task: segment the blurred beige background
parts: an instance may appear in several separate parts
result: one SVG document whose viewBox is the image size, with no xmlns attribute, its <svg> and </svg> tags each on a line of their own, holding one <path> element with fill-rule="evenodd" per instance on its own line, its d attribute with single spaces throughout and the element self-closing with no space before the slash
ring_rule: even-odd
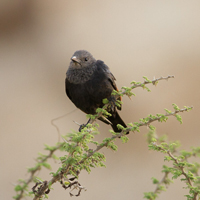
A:
<svg viewBox="0 0 200 200">
<path fill-rule="evenodd" d="M 117 80 L 117 87 L 128 86 L 132 80 L 141 81 L 143 76 L 150 78 L 171 75 L 175 75 L 175 79 L 160 82 L 156 87 L 150 86 L 151 94 L 139 88 L 135 90 L 136 96 L 130 101 L 127 97 L 123 98 L 123 109 L 120 113 L 126 122 L 134 122 L 150 113 L 154 114 L 164 112 L 164 108 L 172 109 L 171 103 L 177 103 L 180 107 L 193 105 L 195 109 L 191 112 L 182 114 L 184 123 L 180 125 L 175 118 L 170 118 L 167 123 L 153 123 L 157 128 L 157 135 L 167 134 L 171 140 L 180 140 L 183 148 L 189 150 L 189 147 L 200 145 L 199 123 L 200 99 L 199 89 L 200 65 L 200 4 L 199 0 L 138 1 L 134 0 L 116 1 L 93 1 L 89 0 L 63 1 L 50 1 L 28 0 L 14 1 L 0 0 L 0 88 L 1 93 L 0 122 L 0 158 L 1 162 L 0 179 L 0 199 L 11 199 L 15 194 L 13 188 L 18 178 L 28 178 L 25 168 L 34 166 L 38 152 L 43 152 L 43 144 L 54 145 L 58 140 L 56 129 L 49 123 L 52 119 L 72 111 L 75 107 L 66 96 L 64 86 L 65 74 L 74 50 L 85 49 L 91 52 L 96 59 L 102 59 L 110 68 Z M 107 167 L 94 169 L 89 175 L 85 172 L 80 173 L 80 183 L 88 190 L 81 193 L 80 200 L 100 199 L 143 199 L 143 192 L 151 191 L 155 189 L 150 177 L 162 178 L 161 168 L 163 164 L 163 154 L 148 151 L 145 135 L 149 130 L 143 126 L 141 133 L 129 134 L 130 141 L 126 144 L 121 144 L 120 140 L 116 142 L 119 147 L 118 151 L 103 150 L 107 158 Z M 73 120 L 83 124 L 86 120 L 85 115 L 81 111 L 78 110 L 56 122 L 62 134 L 79 129 Z M 181 189 L 184 185 L 179 180 L 175 180 L 175 184 L 171 185 L 168 190 L 160 195 L 159 199 L 184 199 L 183 195 L 189 191 Z M 57 182 L 49 196 L 50 200 L 55 199 L 64 200 L 70 198 L 68 193 Z M 109 126 L 100 123 L 101 136 L 96 137 L 100 140 L 109 135 Z M 38 176 L 46 180 L 50 179 L 49 171 L 42 171 Z M 52 162 L 54 172 L 60 165 Z"/>
</svg>

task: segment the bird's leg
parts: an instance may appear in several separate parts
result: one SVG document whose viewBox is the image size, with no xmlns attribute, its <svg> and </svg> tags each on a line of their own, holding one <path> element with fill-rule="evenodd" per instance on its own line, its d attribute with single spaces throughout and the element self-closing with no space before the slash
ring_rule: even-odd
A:
<svg viewBox="0 0 200 200">
<path fill-rule="evenodd" d="M 90 123 L 91 120 L 90 117 L 86 124 L 81 124 L 79 128 L 79 132 L 81 132 L 81 131 L 86 125 Z"/>
</svg>

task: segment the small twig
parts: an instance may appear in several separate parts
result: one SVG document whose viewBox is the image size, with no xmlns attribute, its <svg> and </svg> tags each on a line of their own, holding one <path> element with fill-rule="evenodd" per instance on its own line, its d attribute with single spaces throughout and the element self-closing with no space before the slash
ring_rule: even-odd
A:
<svg viewBox="0 0 200 200">
<path fill-rule="evenodd" d="M 158 193 L 159 193 L 159 186 L 163 184 L 166 180 L 166 179 L 168 176 L 169 172 L 165 172 L 164 176 L 161 181 L 157 184 L 157 186 L 154 192 L 155 194 Z"/>
<path fill-rule="evenodd" d="M 35 170 L 31 171 L 30 177 L 28 179 L 24 184 L 25 185 L 27 185 L 33 181 L 34 176 L 36 172 L 40 170 L 40 169 L 39 165 Z M 49 152 L 49 155 L 48 155 L 39 162 L 39 163 L 43 163 L 44 162 L 50 158 L 51 158 L 53 154 L 56 150 L 57 149 L 58 149 L 64 144 L 59 144 L 55 149 Z M 20 200 L 22 198 L 25 191 L 26 190 L 21 190 L 19 194 L 18 198 L 16 198 L 16 200 Z"/>
<path fill-rule="evenodd" d="M 171 150 L 167 150 L 167 151 L 163 148 L 158 145 L 154 142 L 153 141 L 153 145 L 156 146 L 156 147 L 164 152 L 166 152 L 172 160 L 176 163 L 178 168 L 181 170 L 182 174 L 186 179 L 188 183 L 192 188 L 193 186 L 191 179 L 187 176 L 187 175 L 185 171 L 185 168 L 181 165 L 180 164 L 178 160 L 170 151 Z M 194 197 L 193 200 L 197 200 L 197 197 L 198 193 L 194 193 Z"/>
<path fill-rule="evenodd" d="M 51 120 L 52 127 L 53 125 L 56 129 L 58 134 L 58 143 L 60 140 L 60 134 L 61 136 L 60 131 L 58 127 L 54 122 L 62 118 L 63 118 L 68 115 L 76 111 L 77 109 L 78 108 L 75 109 L 70 112 L 58 117 Z"/>
<path fill-rule="evenodd" d="M 167 153 L 174 161 L 177 165 L 180 170 L 181 170 L 183 175 L 184 175 L 188 182 L 191 187 L 192 185 L 192 183 L 190 179 L 185 172 L 184 167 L 179 165 L 179 163 L 177 159 L 177 157 L 176 159 L 168 149 Z"/>
<path fill-rule="evenodd" d="M 132 87 L 132 89 L 134 89 L 138 87 L 143 87 L 144 85 L 151 84 L 156 85 L 157 82 L 163 80 L 167 80 L 171 78 L 175 78 L 175 76 L 173 75 L 169 75 L 166 77 L 162 77 L 155 79 L 155 76 L 154 79 L 151 81 L 146 81 L 146 80 L 142 83 L 136 84 L 138 83 L 134 83 Z"/>
</svg>

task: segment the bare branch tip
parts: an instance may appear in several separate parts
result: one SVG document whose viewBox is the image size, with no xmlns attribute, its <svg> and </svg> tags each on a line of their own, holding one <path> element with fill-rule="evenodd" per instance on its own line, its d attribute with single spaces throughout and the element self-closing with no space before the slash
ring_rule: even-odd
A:
<svg viewBox="0 0 200 200">
<path fill-rule="evenodd" d="M 65 143 L 68 143 L 67 139 L 66 141 L 64 137 L 61 138 L 63 139 Z"/>
</svg>

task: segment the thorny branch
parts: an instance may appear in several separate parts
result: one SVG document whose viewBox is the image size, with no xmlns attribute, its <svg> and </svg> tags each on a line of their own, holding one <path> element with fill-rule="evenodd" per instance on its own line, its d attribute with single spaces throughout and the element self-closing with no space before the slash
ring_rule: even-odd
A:
<svg viewBox="0 0 200 200">
<path fill-rule="evenodd" d="M 174 76 L 169 76 L 165 77 L 161 77 L 156 79 L 155 78 L 151 81 L 144 77 L 145 79 L 146 80 L 142 83 L 139 83 L 133 82 L 131 88 L 131 90 L 137 88 L 137 87 L 141 87 L 144 88 L 144 85 L 152 83 L 154 85 L 155 85 L 161 80 L 167 80 L 171 78 L 174 78 Z M 35 195 L 34 200 L 39 199 L 40 199 L 45 192 L 49 186 L 56 182 L 60 180 L 60 174 L 58 174 L 58 175 L 54 177 L 48 182 L 45 181 L 45 185 L 44 183 L 42 187 L 40 187 L 40 191 Z M 116 138 L 117 138 L 123 135 L 127 132 L 131 130 L 131 128 L 129 128 L 125 130 L 127 131 L 121 131 L 121 133 L 111 137 L 110 141 L 108 142 L 105 142 L 104 145 L 99 145 L 94 151 L 90 152 L 85 160 L 82 160 L 81 163 L 83 163 L 87 158 L 91 157 L 94 153 L 98 151 L 104 147 L 108 145 L 108 143 Z M 36 172 L 40 170 L 40 167 L 38 166 L 39 167 L 32 171 L 31 170 L 31 174 L 29 178 L 24 184 L 24 185 L 28 185 L 29 183 L 33 181 L 34 176 Z M 51 157 L 53 153 L 63 145 L 63 143 L 57 146 L 59 147 L 55 149 L 51 151 L 50 151 L 49 155 L 42 159 L 39 163 L 45 162 L 47 159 Z M 90 120 L 90 124 L 93 124 L 96 120 L 97 119 L 102 116 L 102 112 L 99 112 L 95 117 L 95 118 Z M 155 121 L 159 120 L 159 116 L 158 118 L 149 120 L 148 123 L 140 123 L 139 126 L 149 125 L 151 123 Z M 20 200 L 23 196 L 24 192 L 24 188 L 22 191 L 21 189 L 19 196 L 15 199 Z M 177 113 L 186 111 L 186 109 L 183 109 L 179 111 L 175 111 L 175 112 L 170 114 L 166 114 L 166 116 L 169 116 Z M 127 92 L 124 90 L 120 94 L 115 95 L 116 100 L 119 96 L 126 94 Z M 63 173 L 67 173 L 69 169 L 69 165 L 68 164 L 63 172 Z M 109 105 L 107 103 L 104 107 L 104 109 L 108 108 Z"/>
<path fill-rule="evenodd" d="M 170 78 L 174 78 L 174 76 L 173 75 L 169 75 L 166 77 L 162 77 L 155 79 L 155 78 L 151 81 L 146 79 L 143 83 L 133 83 L 133 86 L 131 87 L 135 88 L 139 87 L 143 87 L 143 85 L 150 84 L 151 82 L 154 86 L 155 85 L 159 82 L 158 81 L 164 80 L 168 80 Z"/>
<path fill-rule="evenodd" d="M 38 162 L 41 163 L 42 163 L 46 161 L 50 158 L 52 157 L 53 153 L 63 145 L 63 143 L 56 146 L 58 147 L 50 151 L 48 155 Z M 31 173 L 29 178 L 28 179 L 24 184 L 24 185 L 28 185 L 29 183 L 33 181 L 34 176 L 36 172 L 40 170 L 40 166 L 38 166 L 38 167 L 34 169 L 34 170 L 29 173 Z M 22 198 L 25 191 L 26 190 L 21 190 L 19 195 L 17 199 L 16 197 L 16 200 L 20 200 Z"/>
<path fill-rule="evenodd" d="M 132 131 L 132 128 L 127 128 L 127 129 L 120 132 L 119 134 L 115 135 L 112 136 L 109 141 L 105 142 L 105 143 L 98 146 L 97 147 L 96 149 L 91 152 L 88 153 L 87 157 L 79 162 L 80 164 L 84 162 L 87 159 L 93 155 L 94 155 L 94 153 L 107 146 L 109 142 L 110 142 L 116 138 L 117 138 L 126 134 L 126 132 L 131 131 Z M 59 174 L 54 177 L 42 188 L 41 189 L 34 198 L 33 200 L 39 200 L 44 193 L 50 185 L 54 184 L 55 182 L 60 180 L 61 174 L 60 176 L 61 171 Z M 160 121 L 158 120 L 162 117 L 157 117 L 153 119 L 149 119 L 149 121 L 147 122 L 142 122 L 138 124 L 138 127 L 149 125 L 151 123 L 155 121 Z M 187 111 L 188 109 L 189 108 L 185 108 L 183 109 L 178 110 L 180 111 L 175 111 L 171 113 L 167 113 L 165 116 L 173 116 L 178 113 L 181 112 Z M 67 174 L 70 166 L 69 163 L 64 170 L 63 169 L 62 173 Z M 92 124 L 94 122 L 93 120 Z"/>
<path fill-rule="evenodd" d="M 158 194 L 160 190 L 160 186 L 164 183 L 167 181 L 166 180 L 168 177 L 169 172 L 165 172 L 164 176 L 160 182 L 158 183 L 156 188 L 154 192 L 156 194 L 157 192 Z"/>
<path fill-rule="evenodd" d="M 174 161 L 177 165 L 180 170 L 181 170 L 183 175 L 184 175 L 188 182 L 191 187 L 192 185 L 192 183 L 190 179 L 187 175 L 184 169 L 184 167 L 179 165 L 179 163 L 178 159 L 174 157 L 170 151 L 168 149 L 167 153 Z"/>
<path fill-rule="evenodd" d="M 162 152 L 166 152 L 169 156 L 176 164 L 177 167 L 181 170 L 182 174 L 186 179 L 188 183 L 192 188 L 193 186 L 191 179 L 190 179 L 185 171 L 185 170 L 184 166 L 180 165 L 180 163 L 176 157 L 172 154 L 170 150 L 167 150 L 158 145 L 154 142 L 153 141 L 153 145 L 157 147 L 158 149 L 164 151 Z M 194 193 L 194 195 L 193 200 L 197 200 L 198 194 L 198 192 Z M 157 191 L 157 187 L 155 191 L 154 193 L 158 192 Z"/>
</svg>

